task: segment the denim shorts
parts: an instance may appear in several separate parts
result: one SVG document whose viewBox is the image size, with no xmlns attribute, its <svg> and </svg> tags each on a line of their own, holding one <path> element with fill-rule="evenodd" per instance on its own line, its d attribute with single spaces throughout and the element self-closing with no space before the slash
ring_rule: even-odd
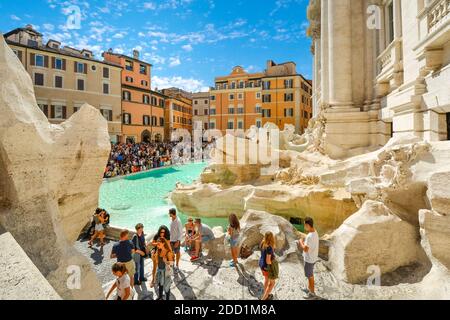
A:
<svg viewBox="0 0 450 320">
<path fill-rule="evenodd" d="M 180 253 L 180 249 L 181 243 L 177 241 L 177 242 L 171 242 L 171 246 L 174 253 L 176 254 Z M 175 245 L 178 243 L 178 247 L 175 248 Z"/>
<path fill-rule="evenodd" d="M 314 276 L 314 269 L 315 263 L 311 263 L 305 262 L 304 265 L 304 269 L 305 275 L 308 279 Z"/>
<path fill-rule="evenodd" d="M 239 246 L 239 239 L 235 239 L 231 238 L 230 241 L 230 246 L 233 248 L 235 248 Z"/>
</svg>

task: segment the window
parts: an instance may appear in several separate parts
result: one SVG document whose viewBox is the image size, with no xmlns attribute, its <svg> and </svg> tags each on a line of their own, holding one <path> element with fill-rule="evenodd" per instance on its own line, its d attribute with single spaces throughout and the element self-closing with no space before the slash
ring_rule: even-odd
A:
<svg viewBox="0 0 450 320">
<path fill-rule="evenodd" d="M 44 67 L 45 63 L 45 61 L 44 56 L 40 55 L 35 55 L 35 66 L 42 67 Z"/>
<path fill-rule="evenodd" d="M 239 87 L 240 89 L 244 88 L 244 81 L 240 81 L 239 83 Z"/>
<path fill-rule="evenodd" d="M 162 117 L 159 118 L 159 123 L 160 127 L 164 127 L 164 118 Z"/>
<path fill-rule="evenodd" d="M 394 7 L 393 0 L 388 6 L 387 8 L 388 12 L 388 33 L 387 37 L 388 43 L 387 45 L 394 41 Z"/>
<path fill-rule="evenodd" d="M 142 80 L 141 83 L 142 86 L 146 86 L 147 88 L 148 85 L 148 81 L 144 80 Z"/>
<path fill-rule="evenodd" d="M 104 118 L 108 121 L 112 121 L 112 110 L 105 109 L 101 109 L 101 112 Z"/>
<path fill-rule="evenodd" d="M 60 76 L 55 76 L 55 88 L 63 88 L 63 78 Z"/>
<path fill-rule="evenodd" d="M 231 89 L 235 89 L 236 87 L 236 83 L 235 82 L 231 82 Z"/>
<path fill-rule="evenodd" d="M 238 129 L 243 129 L 244 125 L 243 127 L 243 121 L 238 121 L 237 126 Z"/>
<path fill-rule="evenodd" d="M 34 77 L 35 83 L 33 83 L 37 86 L 44 86 L 44 74 L 39 73 L 35 73 Z"/>
<path fill-rule="evenodd" d="M 230 94 L 229 96 L 229 100 L 234 100 L 234 94 Z"/>
<path fill-rule="evenodd" d="M 209 101 L 208 100 L 204 100 L 204 104 L 208 104 Z"/>
<path fill-rule="evenodd" d="M 271 95 L 269 94 L 264 95 L 262 97 L 263 103 L 270 103 L 271 101 Z"/>
<path fill-rule="evenodd" d="M 83 63 L 77 62 L 75 62 L 76 67 L 75 70 L 76 73 L 83 73 L 85 72 L 84 67 L 85 67 Z"/>
<path fill-rule="evenodd" d="M 238 107 L 237 113 L 240 114 L 244 114 L 244 108 L 242 107 Z"/>
<path fill-rule="evenodd" d="M 294 101 L 294 94 L 292 93 L 287 93 L 289 94 L 285 94 L 284 97 L 284 101 L 289 102 Z"/>
<path fill-rule="evenodd" d="M 262 107 L 260 105 L 256 105 L 255 112 L 258 114 L 262 113 Z"/>
<path fill-rule="evenodd" d="M 156 116 L 152 116 L 151 121 L 151 125 L 155 127 L 156 125 L 157 127 L 158 118 Z"/>
<path fill-rule="evenodd" d="M 265 118 L 270 118 L 271 116 L 271 110 L 269 109 L 263 109 L 262 112 L 262 116 Z"/>
<path fill-rule="evenodd" d="M 210 122 L 209 125 L 210 129 L 214 130 L 216 126 L 215 127 L 215 122 Z"/>
<path fill-rule="evenodd" d="M 63 60 L 59 58 L 56 58 L 54 64 L 54 68 L 60 70 L 64 69 L 63 68 Z"/>
<path fill-rule="evenodd" d="M 216 115 L 216 109 L 211 109 L 210 111 L 210 115 Z"/>
<path fill-rule="evenodd" d="M 306 119 L 310 118 L 309 117 L 309 115 L 307 111 L 303 111 L 303 117 Z"/>
<path fill-rule="evenodd" d="M 150 125 L 150 117 L 148 115 L 144 115 L 143 118 L 143 125 L 147 126 Z"/>
<path fill-rule="evenodd" d="M 256 99 L 261 99 L 261 92 L 257 92 L 256 95 Z"/>
<path fill-rule="evenodd" d="M 229 115 L 230 114 L 234 114 L 235 112 L 235 111 L 234 107 L 229 107 L 228 110 Z"/>
<path fill-rule="evenodd" d="M 198 111 L 196 108 L 194 111 L 194 115 L 197 116 L 198 116 Z"/>
<path fill-rule="evenodd" d="M 54 117 L 52 118 L 57 119 L 62 119 L 66 118 L 64 116 L 64 110 L 63 106 L 59 105 L 55 105 L 54 108 Z"/>
<path fill-rule="evenodd" d="M 285 88 L 293 88 L 293 79 L 289 79 L 287 80 L 284 81 Z"/>
<path fill-rule="evenodd" d="M 131 92 L 127 91 L 123 91 L 123 100 L 127 101 L 131 101 Z"/>
<path fill-rule="evenodd" d="M 159 102 L 159 106 L 163 108 L 165 104 L 165 101 L 162 99 L 160 99 Z"/>
<path fill-rule="evenodd" d="M 125 65 L 126 70 L 131 71 L 133 71 L 133 62 L 128 60 L 126 60 Z"/>
<path fill-rule="evenodd" d="M 286 108 L 288 109 L 284 109 L 284 117 L 293 117 L 294 113 L 294 112 L 293 108 Z"/>
<path fill-rule="evenodd" d="M 239 93 L 238 96 L 238 100 L 243 100 L 243 95 L 244 97 L 243 93 Z"/>
<path fill-rule="evenodd" d="M 262 82 L 263 86 L 263 90 L 270 90 L 271 86 L 271 82 L 269 81 L 264 81 Z"/>
<path fill-rule="evenodd" d="M 261 128 L 262 127 L 262 123 L 261 120 L 256 120 L 256 126 L 257 128 Z"/>
<path fill-rule="evenodd" d="M 234 122 L 233 120 L 229 120 L 227 124 L 227 129 L 231 130 L 234 129 Z"/>
<path fill-rule="evenodd" d="M 83 79 L 78 79 L 77 82 L 77 90 L 82 91 L 86 90 L 85 89 L 85 83 Z"/>
<path fill-rule="evenodd" d="M 123 124 L 131 124 L 131 114 L 127 113 L 124 113 L 123 116 Z"/>
<path fill-rule="evenodd" d="M 128 82 L 133 83 L 134 79 L 132 77 L 128 76 L 126 78 L 126 82 Z"/>
<path fill-rule="evenodd" d="M 142 74 L 146 75 L 147 73 L 147 68 L 146 66 L 141 64 L 140 67 L 140 74 Z"/>
<path fill-rule="evenodd" d="M 211 96 L 210 100 L 211 98 L 211 101 L 215 101 L 216 100 L 216 96 Z"/>
<path fill-rule="evenodd" d="M 196 105 L 198 105 L 198 100 L 195 100 L 194 103 Z"/>
<path fill-rule="evenodd" d="M 205 109 L 204 111 L 204 115 L 207 116 L 208 114 L 208 109 Z"/>
<path fill-rule="evenodd" d="M 80 107 L 73 107 L 73 113 L 75 113 L 79 111 Z"/>
<path fill-rule="evenodd" d="M 150 96 L 147 95 L 143 95 L 143 103 L 146 104 L 150 104 Z"/>
<path fill-rule="evenodd" d="M 103 83 L 103 94 L 108 94 L 110 93 L 109 84 L 107 83 Z"/>
<path fill-rule="evenodd" d="M 103 78 L 109 79 L 109 68 L 104 67 L 103 70 Z"/>
</svg>

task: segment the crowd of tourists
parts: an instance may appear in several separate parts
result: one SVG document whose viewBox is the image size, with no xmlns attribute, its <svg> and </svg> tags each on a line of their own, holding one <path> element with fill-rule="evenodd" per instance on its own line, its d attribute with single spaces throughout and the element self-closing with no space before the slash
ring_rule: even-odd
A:
<svg viewBox="0 0 450 320">
<path fill-rule="evenodd" d="M 189 218 L 184 228 L 174 208 L 169 210 L 170 223 L 169 227 L 162 225 L 148 244 L 144 232 L 144 225 L 140 223 L 135 226 L 136 232 L 130 240 L 129 230 L 121 230 L 119 242 L 115 243 L 112 249 L 111 258 L 118 260 L 112 267 L 112 272 L 116 278 L 106 297 L 107 300 L 116 290 L 116 300 L 132 300 L 134 295 L 134 285 L 141 285 L 146 281 L 144 267 L 145 259 L 152 259 L 151 281 L 150 287 L 155 289 L 158 300 L 169 300 L 171 295 L 170 291 L 173 281 L 174 274 L 178 272 L 182 249 L 185 253 L 190 255 L 190 261 L 194 263 L 203 257 L 202 251 L 206 245 L 215 239 L 212 229 L 198 218 L 197 219 Z M 274 300 L 273 290 L 279 277 L 279 267 L 276 255 L 277 250 L 275 238 L 273 232 L 266 232 L 260 245 L 261 254 L 259 262 L 259 266 L 264 277 L 264 290 L 260 300 Z M 304 272 L 308 281 L 305 299 L 315 299 L 314 266 L 318 260 L 319 248 L 319 237 L 312 218 L 306 218 L 304 223 L 307 234 L 306 239 L 298 240 L 298 248 L 303 251 Z M 244 248 L 240 248 L 241 230 L 239 219 L 235 214 L 230 214 L 229 219 L 229 225 L 227 229 L 226 242 L 230 248 L 232 259 L 229 263 L 230 267 L 239 270 L 238 258 L 246 255 Z M 102 209 L 97 209 L 94 215 L 92 227 L 94 231 L 89 242 L 90 247 L 96 238 L 100 238 L 100 245 L 104 245 L 104 237 L 105 223 L 109 222 L 109 215 Z"/>
<path fill-rule="evenodd" d="M 184 159 L 183 154 L 185 151 L 191 149 L 191 154 L 194 154 L 194 150 L 189 145 L 186 149 L 182 142 L 153 142 L 149 143 L 143 142 L 141 143 L 122 143 L 112 144 L 109 159 L 104 172 L 104 178 L 109 178 L 126 175 L 172 165 L 172 164 Z M 203 151 L 210 145 L 204 141 L 201 146 L 202 150 Z M 180 144 L 177 152 L 173 152 L 175 147 Z M 173 159 L 174 154 L 176 154 L 177 159 Z M 208 152 L 202 152 L 204 156 Z"/>
</svg>

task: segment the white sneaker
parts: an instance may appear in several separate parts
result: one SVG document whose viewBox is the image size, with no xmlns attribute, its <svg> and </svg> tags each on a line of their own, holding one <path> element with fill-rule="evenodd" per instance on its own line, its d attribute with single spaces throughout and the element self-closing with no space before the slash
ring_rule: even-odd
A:
<svg viewBox="0 0 450 320">
<path fill-rule="evenodd" d="M 305 300 L 309 300 L 317 298 L 316 297 L 316 295 L 314 293 L 308 292 L 304 297 Z"/>
</svg>

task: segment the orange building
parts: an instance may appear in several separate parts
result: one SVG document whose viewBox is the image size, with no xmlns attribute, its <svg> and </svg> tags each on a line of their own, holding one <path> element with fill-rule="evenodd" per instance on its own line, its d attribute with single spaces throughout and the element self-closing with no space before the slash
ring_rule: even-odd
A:
<svg viewBox="0 0 450 320">
<path fill-rule="evenodd" d="M 164 140 L 164 111 L 165 99 L 156 94 L 152 95 L 151 86 L 151 69 L 152 65 L 139 59 L 139 52 L 135 50 L 132 57 L 120 54 L 115 54 L 111 49 L 103 54 L 104 60 L 121 65 L 123 70 L 121 75 L 122 93 L 122 128 L 123 142 L 141 142 L 160 141 Z"/>
<path fill-rule="evenodd" d="M 308 120 L 312 117 L 312 109 L 311 105 L 312 83 L 296 72 L 296 65 L 292 62 L 276 64 L 272 61 L 268 61 L 266 71 L 259 73 L 248 74 L 241 66 L 234 67 L 230 75 L 215 78 L 215 88 L 210 91 L 210 129 L 219 129 L 224 135 L 227 129 L 234 130 L 238 129 L 247 130 L 252 126 L 262 127 L 268 122 L 274 123 L 282 130 L 286 124 L 294 125 L 297 133 L 303 133 L 308 124 Z"/>
<path fill-rule="evenodd" d="M 162 94 L 166 96 L 166 108 L 165 112 L 166 126 L 165 125 L 166 132 L 165 132 L 167 141 L 171 139 L 171 134 L 175 131 L 182 129 L 186 129 L 191 135 L 193 128 L 193 109 L 192 94 L 177 88 L 171 88 L 162 90 Z"/>
</svg>

